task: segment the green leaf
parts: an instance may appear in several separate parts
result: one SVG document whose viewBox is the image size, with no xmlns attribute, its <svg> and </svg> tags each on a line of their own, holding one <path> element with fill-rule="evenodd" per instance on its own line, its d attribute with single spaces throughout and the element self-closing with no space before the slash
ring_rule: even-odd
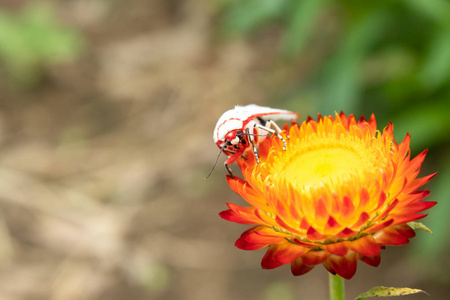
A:
<svg viewBox="0 0 450 300">
<path fill-rule="evenodd" d="M 370 290 L 358 296 L 355 300 L 363 300 L 369 297 L 383 297 L 402 296 L 420 293 L 423 293 L 428 294 L 422 290 L 418 289 L 404 288 L 399 288 L 389 287 L 379 286 L 377 287 L 371 288 Z"/>
<path fill-rule="evenodd" d="M 418 229 L 424 230 L 428 232 L 433 235 L 432 231 L 426 226 L 423 223 L 419 222 L 409 222 L 408 224 L 411 228 L 415 230 Z"/>
<path fill-rule="evenodd" d="M 226 12 L 223 21 L 223 27 L 226 33 L 232 36 L 236 36 L 246 34 L 270 21 L 272 21 L 281 15 L 284 11 L 288 2 L 287 0 L 249 0 L 245 1 L 238 1 L 232 4 Z"/>
<path fill-rule="evenodd" d="M 408 0 L 403 0 L 404 3 L 411 9 L 417 12 L 417 14 L 428 18 L 438 23 L 444 24 L 448 24 L 449 20 L 450 8 L 448 1 L 442 0 L 416 0 L 412 1 Z"/>
<path fill-rule="evenodd" d="M 0 10 L 0 61 L 4 66 L 7 75 L 14 83 L 26 86 L 33 86 L 41 77 L 43 71 L 48 66 L 55 64 L 72 60 L 79 55 L 82 47 L 82 41 L 81 36 L 77 31 L 66 28 L 60 24 L 53 7 L 49 3 L 37 2 L 30 2 L 23 10 L 18 13 L 13 13 Z"/>
<path fill-rule="evenodd" d="M 423 149 L 432 147 L 448 139 L 448 129 L 450 125 L 450 120 L 448 117 L 448 113 L 449 105 L 445 102 L 449 102 L 445 98 L 441 99 L 427 99 L 426 103 L 418 105 L 413 105 L 409 106 L 405 105 L 405 109 L 394 118 L 395 130 L 395 136 L 397 140 L 402 140 L 405 136 L 407 132 L 409 132 L 413 141 L 411 144 L 411 149 L 413 153 L 416 153 L 423 150 Z"/>
<path fill-rule="evenodd" d="M 379 10 L 360 18 L 359 22 L 354 23 L 345 36 L 341 46 L 335 55 L 329 62 L 324 71 L 325 75 L 323 84 L 321 87 L 322 93 L 321 97 L 322 102 L 319 108 L 321 112 L 326 114 L 342 110 L 347 113 L 351 113 L 355 112 L 361 97 L 361 91 L 362 87 L 361 78 L 361 65 L 370 49 L 380 36 L 386 24 L 386 11 Z"/>
<path fill-rule="evenodd" d="M 304 0 L 302 1 L 297 1 L 293 3 L 292 14 L 288 19 L 287 27 L 283 37 L 282 46 L 282 54 L 288 57 L 291 57 L 299 53 L 306 43 L 310 35 L 317 27 L 318 16 L 323 9 L 329 2 L 329 0 Z"/>
<path fill-rule="evenodd" d="M 438 32 L 432 41 L 429 50 L 429 52 L 425 61 L 422 69 L 419 75 L 420 79 L 426 88 L 433 89 L 438 87 L 444 83 L 450 76 L 450 27 L 445 30 Z"/>
</svg>

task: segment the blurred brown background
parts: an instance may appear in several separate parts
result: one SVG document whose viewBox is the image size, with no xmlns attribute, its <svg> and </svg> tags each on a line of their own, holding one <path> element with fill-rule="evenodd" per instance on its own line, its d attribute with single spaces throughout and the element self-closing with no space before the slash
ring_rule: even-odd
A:
<svg viewBox="0 0 450 300">
<path fill-rule="evenodd" d="M 0 299 L 49 299 L 53 300 L 130 299 L 237 299 L 287 300 L 296 299 L 328 299 L 327 273 L 321 265 L 305 276 L 293 278 L 287 265 L 271 271 L 261 270 L 259 265 L 264 251 L 245 252 L 234 247 L 234 241 L 248 227 L 223 221 L 217 214 L 226 209 L 225 202 L 243 203 L 226 185 L 221 159 L 212 177 L 204 181 L 219 151 L 212 141 L 212 130 L 221 114 L 235 105 L 253 103 L 298 111 L 303 117 L 343 110 L 347 113 L 364 114 L 377 113 L 380 130 L 391 120 L 398 123 L 399 141 L 409 130 L 412 134 L 413 156 L 428 147 L 432 150 L 425 163 L 424 174 L 441 171 L 431 187 L 438 191 L 430 199 L 448 203 L 448 187 L 444 188 L 448 175 L 448 74 L 440 75 L 441 84 L 422 87 L 423 94 L 414 92 L 414 83 L 403 78 L 421 66 L 430 50 L 379 53 L 380 44 L 365 46 L 360 37 L 370 36 L 376 26 L 371 23 L 353 35 L 352 29 L 362 27 L 351 21 L 380 15 L 377 5 L 361 8 L 352 1 L 318 1 L 320 8 L 308 0 L 295 19 L 286 7 L 295 3 L 285 0 L 282 9 L 269 0 L 252 1 L 162 0 L 96 0 L 32 1 L 0 1 Z M 373 268 L 360 263 L 355 278 L 346 283 L 349 300 L 375 285 L 404 286 L 425 289 L 430 295 L 411 296 L 407 299 L 444 299 L 449 293 L 448 222 L 448 204 L 439 203 L 423 221 L 435 232 L 434 237 L 421 231 L 411 245 L 383 250 L 381 267 Z M 352 67 L 363 65 L 364 80 L 360 82 Z M 405 22 L 419 10 L 405 10 Z M 382 8 L 385 13 L 403 13 L 401 9 Z M 424 31 L 435 28 L 431 21 L 424 21 Z M 423 37 L 419 33 L 411 33 L 411 40 Z M 327 76 L 341 81 L 319 81 Z M 289 43 L 289 35 L 302 43 Z M 424 106 L 433 110 L 424 116 Z M 445 63 L 445 42 L 443 60 L 434 67 Z M 312 19 L 309 25 L 300 20 Z M 404 42 L 412 49 L 417 45 Z M 340 41 L 351 41 L 341 47 Z"/>
</svg>

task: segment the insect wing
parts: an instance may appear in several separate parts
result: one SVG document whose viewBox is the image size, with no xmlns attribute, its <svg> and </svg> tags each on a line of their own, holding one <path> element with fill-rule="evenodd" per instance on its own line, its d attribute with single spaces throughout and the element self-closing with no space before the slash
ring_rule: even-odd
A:
<svg viewBox="0 0 450 300">
<path fill-rule="evenodd" d="M 252 104 L 241 108 L 245 109 L 246 113 L 254 117 L 258 117 L 263 119 L 266 120 L 284 120 L 297 119 L 300 115 L 297 113 L 286 110 L 276 109 L 273 108 L 260 106 Z"/>
<path fill-rule="evenodd" d="M 229 131 L 243 128 L 243 121 L 249 117 L 247 115 L 243 115 L 241 111 L 235 108 L 227 111 L 220 117 L 215 127 L 213 135 L 214 141 L 216 143 L 219 141 L 224 141 L 224 137 Z"/>
</svg>

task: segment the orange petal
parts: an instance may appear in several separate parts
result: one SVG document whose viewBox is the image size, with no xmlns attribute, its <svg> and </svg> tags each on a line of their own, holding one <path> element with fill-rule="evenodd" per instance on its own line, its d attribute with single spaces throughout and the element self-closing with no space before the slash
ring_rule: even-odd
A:
<svg viewBox="0 0 450 300">
<path fill-rule="evenodd" d="M 382 220 L 396 207 L 400 200 L 396 199 L 389 205 L 389 207 L 382 212 L 374 221 L 377 221 Z"/>
<path fill-rule="evenodd" d="M 266 243 L 262 244 L 253 243 L 249 242 L 242 238 L 240 238 L 235 242 L 235 246 L 240 249 L 243 250 L 258 250 L 263 248 L 269 245 L 269 244 Z"/>
<path fill-rule="evenodd" d="M 358 220 L 352 227 L 355 228 L 355 229 L 360 227 L 367 222 L 370 218 L 369 214 L 366 212 L 362 212 Z"/>
<path fill-rule="evenodd" d="M 337 234 L 336 235 L 337 238 L 346 238 L 355 234 L 355 231 L 351 230 L 351 229 L 347 227 L 342 230 L 342 231 Z"/>
<path fill-rule="evenodd" d="M 419 171 L 422 164 L 428 151 L 427 149 L 418 155 L 408 163 L 408 167 L 405 170 L 405 174 L 411 174 Z"/>
<path fill-rule="evenodd" d="M 313 241 L 318 240 L 322 240 L 326 238 L 328 236 L 320 234 L 318 231 L 317 231 L 311 226 L 310 226 L 307 232 L 307 237 L 308 239 Z"/>
<path fill-rule="evenodd" d="M 304 254 L 310 249 L 303 247 L 287 242 L 279 244 L 275 245 L 271 245 L 264 256 L 262 260 L 261 265 L 263 269 L 272 269 L 282 265 L 290 263 L 300 257 Z"/>
<path fill-rule="evenodd" d="M 415 179 L 412 183 L 407 186 L 407 191 L 413 191 L 419 188 L 429 181 L 435 176 L 436 176 L 437 172 L 426 176 L 425 176 L 421 178 Z"/>
<path fill-rule="evenodd" d="M 362 255 L 367 256 L 371 256 L 376 255 L 380 253 L 380 248 L 379 246 L 372 235 L 368 235 L 351 242 L 350 248 L 354 251 Z"/>
<path fill-rule="evenodd" d="M 380 264 L 381 260 L 381 255 L 379 254 L 377 255 L 369 256 L 359 255 L 358 258 L 365 263 L 371 266 L 376 267 Z"/>
<path fill-rule="evenodd" d="M 271 244 L 277 244 L 284 241 L 284 240 L 287 235 L 282 234 L 275 231 L 265 226 L 258 226 L 251 228 L 243 233 L 240 238 L 236 241 L 235 245 L 239 248 L 245 250 L 253 250 L 260 249 Z"/>
<path fill-rule="evenodd" d="M 309 242 L 305 242 L 300 240 L 296 238 L 294 238 L 293 241 L 299 245 L 310 248 L 315 247 L 316 247 L 320 244 Z"/>
<path fill-rule="evenodd" d="M 328 252 L 332 254 L 339 255 L 343 256 L 346 255 L 349 249 L 349 247 L 351 243 L 347 241 L 343 241 L 345 242 L 334 243 L 322 246 Z"/>
<path fill-rule="evenodd" d="M 417 190 L 419 191 L 414 191 L 402 198 L 402 199 L 398 206 L 397 204 L 396 210 L 402 209 L 414 203 L 420 203 L 421 201 L 422 200 L 429 196 L 430 192 L 431 191 L 425 190 Z"/>
<path fill-rule="evenodd" d="M 218 214 L 224 219 L 233 222 L 244 224 L 259 224 L 261 223 L 259 219 L 255 215 L 255 209 L 252 207 L 247 207 L 245 208 L 234 204 L 228 203 L 227 204 L 230 209 L 222 212 Z"/>
<path fill-rule="evenodd" d="M 387 195 L 383 192 L 381 192 L 378 200 L 378 204 L 377 206 L 373 211 L 379 210 L 384 204 L 387 199 Z"/>
<path fill-rule="evenodd" d="M 425 217 L 429 214 L 392 214 L 391 217 L 392 217 L 394 221 L 392 224 L 393 225 L 402 224 L 415 221 Z"/>
<path fill-rule="evenodd" d="M 405 224 L 400 224 L 402 225 L 393 226 L 394 229 L 399 233 L 405 237 L 409 239 L 415 237 L 416 233 L 415 232 L 409 225 Z"/>
<path fill-rule="evenodd" d="M 316 222 L 320 222 L 322 220 L 326 220 L 328 217 L 328 213 L 325 205 L 322 198 L 320 197 L 317 201 L 315 207 L 315 218 Z"/>
<path fill-rule="evenodd" d="M 330 255 L 327 251 L 321 250 L 311 250 L 303 255 L 302 258 L 303 263 L 307 265 L 315 265 L 320 264 L 327 260 Z"/>
<path fill-rule="evenodd" d="M 388 227 L 379 232 L 375 233 L 374 237 L 377 243 L 381 245 L 401 245 L 409 243 L 409 239 L 395 230 L 394 228 L 390 227 Z"/>
<path fill-rule="evenodd" d="M 354 252 L 350 251 L 349 252 L 346 256 L 332 255 L 328 259 L 331 265 L 331 266 L 337 274 L 346 279 L 351 279 L 354 275 L 356 271 L 357 265 L 357 256 Z"/>
<path fill-rule="evenodd" d="M 367 189 L 363 188 L 362 187 L 360 195 L 360 199 L 359 208 L 362 208 L 366 206 L 370 199 L 369 193 L 368 193 Z"/>
<path fill-rule="evenodd" d="M 302 262 L 302 258 L 299 258 L 297 259 L 291 263 L 291 271 L 294 276 L 298 276 L 303 275 L 307 273 L 312 270 L 315 266 L 316 265 L 306 265 Z"/>
<path fill-rule="evenodd" d="M 434 201 L 418 201 L 416 202 L 410 203 L 410 204 L 400 209 L 398 209 L 398 213 L 401 214 L 415 213 L 423 211 L 428 209 L 432 207 L 438 203 Z M 392 215 L 395 213 L 393 212 L 391 215 Z M 394 211 L 397 212 L 397 210 Z"/>
<path fill-rule="evenodd" d="M 235 176 L 233 177 L 227 174 L 226 178 L 229 186 L 234 191 L 242 197 L 243 197 L 245 201 L 256 208 L 264 210 L 269 209 L 264 199 L 244 180 Z"/>
<path fill-rule="evenodd" d="M 382 222 L 377 224 L 377 225 L 372 226 L 362 232 L 366 233 L 371 233 L 379 231 L 391 225 L 394 221 L 394 219 L 389 219 Z"/>
<path fill-rule="evenodd" d="M 327 269 L 327 271 L 334 275 L 336 275 L 337 274 L 333 267 L 332 266 L 329 260 L 325 261 L 321 264 Z"/>
<path fill-rule="evenodd" d="M 342 211 L 341 209 L 343 218 L 347 218 L 353 215 L 355 208 L 352 201 L 349 197 L 345 196 L 344 198 L 343 196 Z"/>
<path fill-rule="evenodd" d="M 331 216 L 330 215 L 324 229 L 326 232 L 330 231 L 334 230 L 333 231 L 338 229 L 341 228 L 341 225 Z"/>
<path fill-rule="evenodd" d="M 300 234 L 302 233 L 298 230 L 292 227 L 285 222 L 278 216 L 276 216 L 275 220 L 277 224 L 278 224 L 283 228 L 289 231 L 295 233 Z"/>
</svg>

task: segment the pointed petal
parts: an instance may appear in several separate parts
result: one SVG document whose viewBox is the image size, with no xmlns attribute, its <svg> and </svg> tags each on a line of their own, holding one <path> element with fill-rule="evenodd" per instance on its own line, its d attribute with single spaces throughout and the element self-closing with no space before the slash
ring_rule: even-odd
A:
<svg viewBox="0 0 450 300">
<path fill-rule="evenodd" d="M 241 237 L 237 241 L 236 239 L 235 246 L 238 248 L 242 250 L 258 250 L 263 248 L 269 245 L 270 244 L 265 243 L 265 244 L 252 243 L 247 241 Z"/>
<path fill-rule="evenodd" d="M 323 250 L 316 250 L 318 251 L 311 250 L 303 255 L 302 258 L 303 263 L 307 265 L 315 265 L 320 264 L 327 260 L 330 255 L 329 253 Z"/>
<path fill-rule="evenodd" d="M 407 133 L 404 139 L 399 146 L 399 151 L 398 151 L 400 160 L 401 159 L 404 159 L 408 153 L 410 148 L 410 135 L 411 134 Z"/>
<path fill-rule="evenodd" d="M 409 243 L 409 239 L 398 232 L 393 228 L 392 227 L 388 227 L 374 234 L 374 237 L 377 243 L 381 245 L 401 245 Z"/>
<path fill-rule="evenodd" d="M 352 226 L 353 228 L 357 229 L 367 222 L 370 218 L 369 214 L 366 212 L 362 212 L 357 222 Z"/>
<path fill-rule="evenodd" d="M 259 194 L 244 180 L 235 176 L 233 177 L 227 175 L 226 179 L 227 179 L 228 184 L 232 190 L 238 194 L 248 203 L 258 209 L 267 210 L 268 208 L 267 204 L 263 197 Z"/>
<path fill-rule="evenodd" d="M 263 269 L 270 269 L 275 268 L 284 264 L 288 264 L 300 257 L 304 254 L 310 250 L 304 247 L 300 246 L 287 242 L 279 244 L 270 246 L 262 260 L 261 264 Z"/>
<path fill-rule="evenodd" d="M 349 247 L 351 243 L 348 241 L 343 241 L 345 242 L 334 243 L 322 246 L 328 252 L 332 254 L 343 256 L 346 255 L 349 249 Z"/>
<path fill-rule="evenodd" d="M 325 239 L 327 236 L 321 234 L 317 231 L 311 226 L 310 226 L 307 232 L 307 238 L 312 241 Z"/>
<path fill-rule="evenodd" d="M 376 221 L 383 220 L 391 211 L 395 209 L 395 208 L 399 202 L 398 198 L 397 200 L 396 198 L 389 206 L 389 207 L 382 212 L 374 221 Z"/>
<path fill-rule="evenodd" d="M 316 222 L 320 222 L 326 220 L 328 217 L 328 213 L 325 205 L 322 198 L 319 198 L 316 203 L 315 208 L 315 218 Z"/>
<path fill-rule="evenodd" d="M 345 218 L 347 218 L 353 215 L 355 208 L 352 201 L 349 197 L 345 196 L 343 199 L 342 206 L 342 216 Z"/>
<path fill-rule="evenodd" d="M 331 261 L 326 260 L 328 261 L 324 261 L 322 264 L 327 270 L 329 272 L 334 275 L 336 275 L 336 271 L 333 268 L 330 262 Z"/>
<path fill-rule="evenodd" d="M 416 235 L 415 231 L 409 225 L 405 224 L 400 224 L 402 225 L 393 226 L 394 229 L 399 233 L 405 237 L 409 239 L 415 237 Z"/>
<path fill-rule="evenodd" d="M 429 209 L 430 208 L 437 204 L 437 202 L 433 201 L 420 201 L 416 202 L 413 202 L 406 206 L 399 209 L 398 210 L 398 213 L 405 214 L 409 213 L 411 214 Z M 391 215 L 394 215 L 397 211 L 397 210 L 394 210 Z"/>
<path fill-rule="evenodd" d="M 365 256 L 369 256 L 378 255 L 380 252 L 380 248 L 376 241 L 375 240 L 372 235 L 368 235 L 366 236 L 358 239 L 351 242 L 350 248 L 354 251 L 360 254 Z"/>
<path fill-rule="evenodd" d="M 405 171 L 406 174 L 411 174 L 419 171 L 422 164 L 428 151 L 429 150 L 425 150 L 422 152 L 413 159 L 408 163 L 408 166 Z"/>
<path fill-rule="evenodd" d="M 347 227 L 342 230 L 342 231 L 337 234 L 336 235 L 337 238 L 346 238 L 351 236 L 355 234 L 355 231 L 351 230 L 351 229 Z"/>
<path fill-rule="evenodd" d="M 291 271 L 294 276 L 298 276 L 303 275 L 307 273 L 312 270 L 315 266 L 316 265 L 306 265 L 302 262 L 302 258 L 299 258 L 297 259 L 291 263 Z"/>
<path fill-rule="evenodd" d="M 430 175 L 419 178 L 416 179 L 411 182 L 411 184 L 408 184 L 407 189 L 407 191 L 413 191 L 419 188 L 432 179 L 437 173 L 438 172 L 431 174 Z"/>
<path fill-rule="evenodd" d="M 329 232 L 332 231 L 333 233 L 343 227 L 331 216 L 330 215 L 324 229 L 325 232 Z"/>
<path fill-rule="evenodd" d="M 394 221 L 391 225 L 403 224 L 406 223 L 416 221 L 423 218 L 427 216 L 429 214 L 406 214 L 404 215 L 401 214 L 397 215 L 391 215 Z"/>
<path fill-rule="evenodd" d="M 296 238 L 293 238 L 294 242 L 301 246 L 307 247 L 310 248 L 319 246 L 319 244 L 315 243 L 302 241 Z"/>
<path fill-rule="evenodd" d="M 274 269 L 284 264 L 274 259 L 274 253 L 276 253 L 278 245 L 271 245 L 268 249 L 263 258 L 261 262 L 261 267 L 264 269 Z"/>
<path fill-rule="evenodd" d="M 365 233 L 371 233 L 379 231 L 391 225 L 394 221 L 393 219 L 389 219 L 382 222 L 377 224 L 377 225 L 372 226 L 363 231 Z"/>
<path fill-rule="evenodd" d="M 240 238 L 236 241 L 235 246 L 241 249 L 246 250 L 255 250 L 260 249 L 267 246 L 271 244 L 277 244 L 284 241 L 287 235 L 277 232 L 272 229 L 265 226 L 258 226 L 251 228 L 243 233 Z"/>
<path fill-rule="evenodd" d="M 243 224 L 260 224 L 261 222 L 258 217 L 256 217 L 255 213 L 255 209 L 252 207 L 245 207 L 245 208 L 234 204 L 228 203 L 227 204 L 230 209 L 222 212 L 218 214 L 224 219 L 233 222 Z"/>
<path fill-rule="evenodd" d="M 289 225 L 285 222 L 278 216 L 276 216 L 275 220 L 278 225 L 283 228 L 289 231 L 295 233 L 300 234 L 302 233 L 298 230 Z"/>
<path fill-rule="evenodd" d="M 377 255 L 369 256 L 359 255 L 358 258 L 365 263 L 371 266 L 376 267 L 380 264 L 381 260 L 381 255 L 379 254 Z"/>
<path fill-rule="evenodd" d="M 376 208 L 373 210 L 375 211 L 380 209 L 384 204 L 387 199 L 387 195 L 383 192 L 382 193 L 381 191 L 380 196 L 378 200 L 378 204 Z"/>
<path fill-rule="evenodd" d="M 353 251 L 349 251 L 349 252 L 346 256 L 332 255 L 329 257 L 329 261 L 332 267 L 335 271 L 337 274 L 346 279 L 351 279 L 354 275 L 356 271 L 357 265 L 357 256 Z"/>
<path fill-rule="evenodd" d="M 360 199 L 359 208 L 362 208 L 366 206 L 370 199 L 369 193 L 368 193 L 367 189 L 363 188 L 362 187 L 360 195 Z"/>
</svg>

